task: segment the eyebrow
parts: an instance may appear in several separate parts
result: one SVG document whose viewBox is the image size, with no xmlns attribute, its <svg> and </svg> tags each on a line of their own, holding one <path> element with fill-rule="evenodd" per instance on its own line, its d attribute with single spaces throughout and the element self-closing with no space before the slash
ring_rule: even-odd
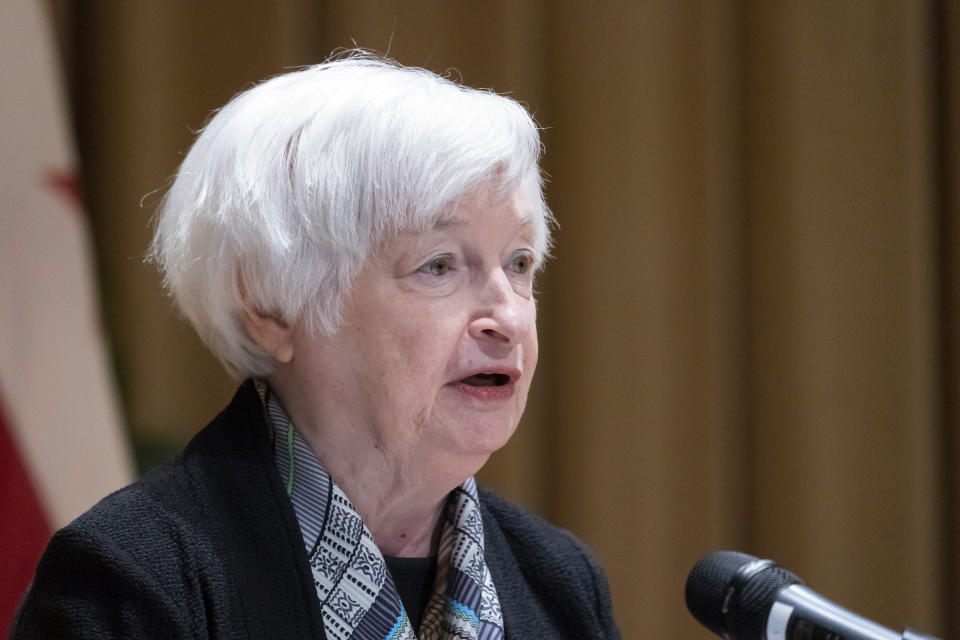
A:
<svg viewBox="0 0 960 640">
<path fill-rule="evenodd" d="M 454 217 L 446 217 L 438 218 L 431 227 L 432 230 L 444 230 L 464 225 L 465 221 L 460 217 Z M 530 214 L 526 214 L 518 219 L 518 226 L 533 226 L 533 216 Z"/>
<path fill-rule="evenodd" d="M 437 218 L 431 228 L 433 230 L 443 230 L 463 225 L 464 221 L 460 218 L 448 217 Z"/>
</svg>

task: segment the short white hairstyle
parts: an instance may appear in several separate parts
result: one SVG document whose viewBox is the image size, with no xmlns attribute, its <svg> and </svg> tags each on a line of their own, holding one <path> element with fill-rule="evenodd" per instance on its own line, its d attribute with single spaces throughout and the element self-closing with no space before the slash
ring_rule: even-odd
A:
<svg viewBox="0 0 960 640">
<path fill-rule="evenodd" d="M 467 88 L 426 70 L 406 67 L 364 52 L 354 51 L 343 57 L 269 79 L 237 95 L 209 120 L 185 158 L 159 207 L 151 255 L 163 274 L 165 286 L 191 324 L 229 372 L 238 377 L 270 375 L 277 362 L 244 331 L 243 301 L 289 324 L 304 319 L 312 331 L 334 333 L 340 319 L 341 303 L 372 250 L 401 230 L 427 228 L 448 214 L 456 201 L 483 187 L 502 198 L 519 189 L 535 225 L 535 251 L 544 258 L 549 250 L 552 216 L 543 199 L 539 130 L 529 113 L 516 101 L 492 92 Z"/>
</svg>

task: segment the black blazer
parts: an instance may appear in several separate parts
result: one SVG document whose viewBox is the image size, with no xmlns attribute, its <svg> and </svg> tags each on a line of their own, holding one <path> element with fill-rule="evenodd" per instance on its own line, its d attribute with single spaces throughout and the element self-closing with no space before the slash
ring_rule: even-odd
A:
<svg viewBox="0 0 960 640">
<path fill-rule="evenodd" d="M 324 638 L 321 611 L 297 520 L 279 477 L 260 401 L 251 381 L 242 385 L 230 404 L 171 461 L 104 500 L 52 537 L 11 632 L 11 638 Z M 498 591 L 507 639 L 556 638 L 618 638 L 606 578 L 585 547 L 574 536 L 514 507 L 488 491 L 481 491 L 486 560 Z"/>
</svg>

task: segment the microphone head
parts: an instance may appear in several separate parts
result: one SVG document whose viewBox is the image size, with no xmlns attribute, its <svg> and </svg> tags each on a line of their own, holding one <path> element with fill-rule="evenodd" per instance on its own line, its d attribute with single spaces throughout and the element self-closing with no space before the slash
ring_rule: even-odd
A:
<svg viewBox="0 0 960 640">
<path fill-rule="evenodd" d="M 793 584 L 803 583 L 795 574 L 774 565 L 770 560 L 761 560 L 749 555 L 733 551 L 718 551 L 707 555 L 697 562 L 691 571 L 686 582 L 685 596 L 688 609 L 699 622 L 716 634 L 734 640 L 760 640 L 764 639 L 767 616 L 780 590 Z"/>
</svg>

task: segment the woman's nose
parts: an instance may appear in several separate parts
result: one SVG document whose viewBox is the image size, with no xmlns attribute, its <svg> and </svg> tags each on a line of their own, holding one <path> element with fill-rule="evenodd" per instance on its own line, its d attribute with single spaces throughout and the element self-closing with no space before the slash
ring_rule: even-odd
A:
<svg viewBox="0 0 960 640">
<path fill-rule="evenodd" d="M 522 342 L 532 328 L 535 321 L 535 307 L 532 299 L 519 294 L 515 291 L 507 275 L 501 270 L 497 270 L 484 284 L 479 296 L 477 312 L 470 324 L 469 331 L 473 338 L 491 340 L 510 345 Z"/>
</svg>

